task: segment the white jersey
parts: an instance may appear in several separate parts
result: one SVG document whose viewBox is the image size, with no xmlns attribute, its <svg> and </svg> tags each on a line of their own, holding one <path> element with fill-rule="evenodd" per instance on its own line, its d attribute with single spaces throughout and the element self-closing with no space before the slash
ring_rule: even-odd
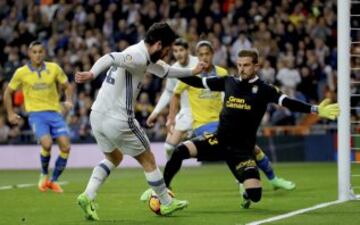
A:
<svg viewBox="0 0 360 225">
<path fill-rule="evenodd" d="M 179 80 L 174 78 L 170 78 L 166 80 L 166 84 L 165 89 L 161 96 L 160 97 L 158 102 L 154 110 L 157 114 L 158 113 L 164 109 L 166 105 L 168 105 L 171 99 L 171 97 L 176 86 L 179 81 Z M 183 91 L 181 95 L 180 102 L 180 109 L 179 113 L 185 113 L 185 111 L 192 113 L 191 112 L 188 98 L 188 94 L 187 91 Z M 188 65 L 184 66 L 177 62 L 173 64 L 173 67 L 182 68 L 191 68 L 195 67 L 198 62 L 198 58 L 194 56 L 190 55 L 189 54 L 189 58 Z"/>
<path fill-rule="evenodd" d="M 171 67 L 168 65 L 162 65 L 151 63 L 150 57 L 148 53 L 147 48 L 143 40 L 137 44 L 130 46 L 122 52 L 108 54 L 99 59 L 92 68 L 91 70 L 96 76 L 100 73 L 111 66 L 107 73 L 107 75 L 92 107 L 92 110 L 105 114 L 110 117 L 123 120 L 127 120 L 130 118 L 134 118 L 134 108 L 135 102 L 141 88 L 141 83 L 143 79 L 145 72 L 151 73 L 163 78 L 166 77 L 184 77 L 192 75 L 192 71 L 189 69 L 180 69 Z"/>
</svg>

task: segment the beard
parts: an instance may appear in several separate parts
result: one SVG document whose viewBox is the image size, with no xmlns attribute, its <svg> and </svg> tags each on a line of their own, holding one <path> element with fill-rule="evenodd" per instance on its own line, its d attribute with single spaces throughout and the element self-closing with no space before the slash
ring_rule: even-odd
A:
<svg viewBox="0 0 360 225">
<path fill-rule="evenodd" d="M 150 55 L 150 59 L 152 63 L 156 63 L 160 58 L 161 60 L 162 54 L 162 52 L 160 51 L 158 51 Z"/>
</svg>

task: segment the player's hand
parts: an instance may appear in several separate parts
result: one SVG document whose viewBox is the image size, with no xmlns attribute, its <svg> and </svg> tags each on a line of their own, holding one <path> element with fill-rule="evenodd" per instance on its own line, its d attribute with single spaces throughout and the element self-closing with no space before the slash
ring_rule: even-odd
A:
<svg viewBox="0 0 360 225">
<path fill-rule="evenodd" d="M 195 68 L 192 69 L 192 74 L 195 75 L 199 74 L 200 73 L 204 70 L 204 68 L 208 67 L 208 64 L 204 62 L 200 61 L 199 61 Z"/>
<path fill-rule="evenodd" d="M 20 124 L 21 120 L 21 116 L 19 116 L 19 115 L 15 113 L 12 113 L 8 115 L 8 119 L 11 124 L 16 125 Z"/>
<path fill-rule="evenodd" d="M 94 76 L 95 75 L 91 72 L 89 71 L 86 71 L 82 72 L 76 72 L 75 77 L 76 84 L 77 83 L 83 83 L 87 81 L 93 80 Z"/>
<path fill-rule="evenodd" d="M 172 118 L 168 117 L 166 124 L 167 132 L 170 134 L 172 134 L 175 126 L 175 118 Z"/>
<path fill-rule="evenodd" d="M 157 119 L 158 114 L 154 112 L 153 111 L 147 119 L 146 122 L 147 126 L 151 128 L 152 127 L 154 126 Z"/>
<path fill-rule="evenodd" d="M 66 101 L 64 102 L 63 103 L 63 107 L 65 111 L 66 112 L 70 111 L 73 107 L 73 103 L 70 101 Z"/>
<path fill-rule="evenodd" d="M 165 61 L 161 60 L 159 60 L 155 63 L 162 66 L 164 66 L 168 65 Z"/>
<path fill-rule="evenodd" d="M 339 116 L 340 110 L 338 103 L 330 104 L 331 102 L 331 100 L 327 98 L 326 98 L 319 104 L 318 109 L 318 115 L 323 118 L 328 118 L 326 119 L 334 120 Z"/>
</svg>

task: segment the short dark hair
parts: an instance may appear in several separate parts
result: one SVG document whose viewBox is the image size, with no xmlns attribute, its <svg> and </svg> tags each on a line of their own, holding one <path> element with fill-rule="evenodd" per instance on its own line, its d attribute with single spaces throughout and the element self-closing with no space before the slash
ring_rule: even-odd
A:
<svg viewBox="0 0 360 225">
<path fill-rule="evenodd" d="M 42 45 L 40 46 L 44 47 L 43 43 L 41 41 L 37 40 L 33 41 L 29 44 L 28 49 L 29 47 L 29 49 L 36 45 Z"/>
<path fill-rule="evenodd" d="M 211 52 L 214 53 L 214 50 L 212 45 L 211 42 L 210 42 L 206 40 L 201 40 L 203 41 L 199 41 L 196 45 L 196 51 L 198 51 L 198 49 L 205 46 L 208 47 Z"/>
<path fill-rule="evenodd" d="M 160 22 L 158 23 L 154 23 L 148 30 L 145 35 L 144 41 L 149 44 L 151 45 L 157 42 L 157 41 L 161 41 L 163 47 L 166 47 L 171 45 L 175 40 L 178 36 L 168 24 L 164 22 Z"/>
<path fill-rule="evenodd" d="M 245 50 L 240 50 L 238 54 L 238 57 L 250 57 L 252 58 L 252 62 L 256 64 L 258 63 L 259 54 L 257 50 L 255 49 L 249 49 Z"/>
<path fill-rule="evenodd" d="M 183 48 L 187 49 L 189 48 L 189 44 L 188 43 L 185 39 L 181 38 L 177 38 L 174 43 L 174 45 L 178 46 L 182 46 Z"/>
</svg>

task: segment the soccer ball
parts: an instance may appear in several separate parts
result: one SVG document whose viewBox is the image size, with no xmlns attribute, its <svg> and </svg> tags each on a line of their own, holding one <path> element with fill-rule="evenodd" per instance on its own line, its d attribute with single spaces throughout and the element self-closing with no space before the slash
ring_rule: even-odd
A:
<svg viewBox="0 0 360 225">
<path fill-rule="evenodd" d="M 159 197 L 153 192 L 151 195 L 151 196 L 148 203 L 149 207 L 155 214 L 160 215 L 161 215 L 160 206 L 161 205 Z M 168 194 L 172 197 L 176 196 L 174 194 L 174 193 L 169 190 L 168 189 Z"/>
</svg>

